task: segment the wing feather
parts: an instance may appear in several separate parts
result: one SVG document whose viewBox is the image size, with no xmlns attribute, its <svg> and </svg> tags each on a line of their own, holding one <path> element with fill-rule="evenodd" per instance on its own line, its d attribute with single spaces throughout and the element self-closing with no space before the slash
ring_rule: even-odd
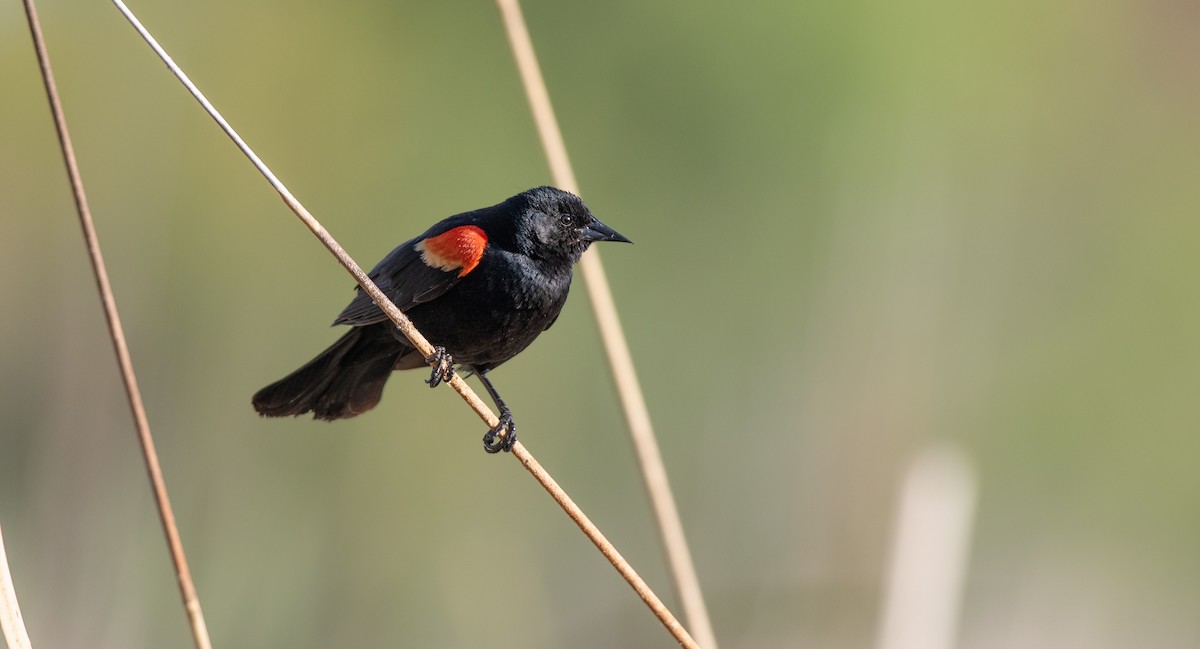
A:
<svg viewBox="0 0 1200 649">
<path fill-rule="evenodd" d="M 418 237 L 408 241 L 395 248 L 376 265 L 368 275 L 401 311 L 438 298 L 475 268 L 482 258 L 487 244 L 487 235 L 475 224 L 479 211 L 458 215 L 445 219 Z M 388 318 L 378 306 L 361 288 L 357 288 L 357 295 L 333 323 L 360 326 L 383 321 Z"/>
<path fill-rule="evenodd" d="M 423 262 L 415 246 L 421 239 L 417 238 L 402 244 L 388 254 L 368 275 L 400 310 L 404 311 L 421 302 L 426 302 L 442 295 L 459 280 L 458 273 L 434 268 Z M 341 324 L 360 326 L 387 320 L 387 316 L 361 287 L 356 287 L 357 294 L 334 321 L 335 326 Z"/>
</svg>

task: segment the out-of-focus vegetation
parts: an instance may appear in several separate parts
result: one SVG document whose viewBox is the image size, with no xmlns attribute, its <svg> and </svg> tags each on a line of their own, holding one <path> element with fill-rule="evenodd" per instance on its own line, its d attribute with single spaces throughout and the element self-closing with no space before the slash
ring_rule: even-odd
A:
<svg viewBox="0 0 1200 649">
<path fill-rule="evenodd" d="M 977 462 L 982 488 L 963 611 L 962 647 L 1193 647 L 1200 643 L 1200 425 L 1195 396 L 1200 384 L 1200 191 L 1200 47 L 1193 4 L 1155 0 L 1105 3 L 526 3 L 526 14 L 589 206 L 637 245 L 603 249 L 723 648 L 866 647 L 873 638 L 898 475 L 917 448 L 930 440 L 957 440 Z M 673 643 L 601 558 L 511 459 L 481 453 L 482 426 L 449 389 L 426 390 L 418 372 L 395 375 L 378 410 L 348 423 L 259 420 L 248 396 L 320 350 L 337 335 L 324 327 L 352 295 L 352 282 L 278 200 L 106 2 L 44 0 L 42 20 L 182 532 L 217 647 L 667 647 Z M 363 265 L 438 219 L 549 181 L 493 4 L 477 3 L 142 2 L 133 8 L 252 145 Z M 26 618 L 37 647 L 185 647 L 189 640 L 74 217 L 20 5 L 0 6 L 0 515 Z M 520 420 L 522 439 L 676 609 L 582 289 L 557 323 L 531 350 L 493 374 Z"/>
</svg>

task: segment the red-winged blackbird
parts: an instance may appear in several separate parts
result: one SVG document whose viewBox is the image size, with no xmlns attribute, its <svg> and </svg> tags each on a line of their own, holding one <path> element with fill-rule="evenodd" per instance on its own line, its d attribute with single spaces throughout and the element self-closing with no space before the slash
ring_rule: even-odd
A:
<svg viewBox="0 0 1200 649">
<path fill-rule="evenodd" d="M 540 187 L 523 192 L 497 205 L 452 216 L 388 253 L 368 275 L 438 350 L 433 358 L 422 357 L 362 288 L 333 324 L 348 324 L 353 328 L 322 353 L 291 374 L 257 392 L 251 400 L 256 411 L 266 417 L 313 414 L 316 419 L 331 420 L 353 417 L 376 407 L 391 371 L 435 365 L 428 383 L 433 387 L 449 377 L 456 363 L 462 371 L 477 374 L 498 407 L 500 423 L 484 436 L 484 448 L 489 452 L 508 451 L 517 437 L 512 415 L 486 374 L 520 352 L 556 320 L 568 296 L 573 266 L 593 241 L 630 241 L 595 218 L 576 195 L 551 187 Z"/>
</svg>

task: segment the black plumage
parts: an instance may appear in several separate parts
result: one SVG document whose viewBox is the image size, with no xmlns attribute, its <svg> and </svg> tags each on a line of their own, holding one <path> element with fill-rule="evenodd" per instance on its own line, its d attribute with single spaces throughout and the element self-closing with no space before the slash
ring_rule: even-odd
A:
<svg viewBox="0 0 1200 649">
<path fill-rule="evenodd" d="M 578 196 L 552 187 L 539 187 L 522 193 L 496 205 L 452 216 L 392 250 L 368 275 L 431 342 L 445 352 L 444 361 L 479 376 L 500 409 L 501 423 L 485 436 L 485 448 L 491 452 L 509 449 L 516 436 L 511 414 L 486 374 L 519 353 L 556 320 L 568 296 L 574 265 L 593 241 L 629 241 L 594 217 Z M 352 329 L 306 365 L 255 394 L 252 401 L 256 411 L 265 416 L 314 415 L 316 419 L 333 420 L 356 416 L 377 406 L 391 371 L 423 367 L 429 364 L 362 289 L 336 319 L 334 325 L 350 325 Z M 446 374 L 435 368 L 429 384 L 436 385 Z"/>
</svg>

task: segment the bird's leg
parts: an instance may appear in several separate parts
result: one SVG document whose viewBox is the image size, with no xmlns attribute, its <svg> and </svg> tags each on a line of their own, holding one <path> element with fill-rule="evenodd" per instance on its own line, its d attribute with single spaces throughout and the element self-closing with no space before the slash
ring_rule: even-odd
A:
<svg viewBox="0 0 1200 649">
<path fill-rule="evenodd" d="M 483 438 L 484 450 L 488 453 L 509 452 L 517 439 L 516 428 L 511 411 L 506 405 L 488 378 L 486 372 L 480 371 L 478 375 L 485 388 L 494 401 L 499 411 L 499 420 L 496 426 L 490 429 Z"/>
<path fill-rule="evenodd" d="M 426 363 L 432 366 L 432 370 L 430 378 L 425 381 L 432 388 L 436 387 L 443 382 L 449 382 L 452 378 L 454 374 L 454 360 L 444 347 L 439 346 L 435 346 L 433 354 L 425 359 Z"/>
</svg>

